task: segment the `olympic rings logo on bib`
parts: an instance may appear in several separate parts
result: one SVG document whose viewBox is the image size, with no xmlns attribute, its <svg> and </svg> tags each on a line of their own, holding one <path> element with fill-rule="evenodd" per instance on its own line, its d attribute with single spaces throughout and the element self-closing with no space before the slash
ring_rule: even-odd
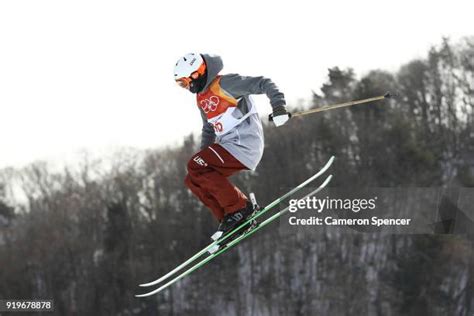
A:
<svg viewBox="0 0 474 316">
<path fill-rule="evenodd" d="M 209 99 L 205 99 L 200 101 L 200 106 L 205 113 L 207 114 L 207 113 L 216 111 L 217 108 L 220 102 L 220 101 L 219 97 L 215 96 L 210 96 L 210 98 Z"/>
</svg>

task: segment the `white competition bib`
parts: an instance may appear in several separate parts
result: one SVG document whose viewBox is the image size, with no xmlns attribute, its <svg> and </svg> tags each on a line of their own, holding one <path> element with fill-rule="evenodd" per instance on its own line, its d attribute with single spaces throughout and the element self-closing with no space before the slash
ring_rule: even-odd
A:
<svg viewBox="0 0 474 316">
<path fill-rule="evenodd" d="M 225 112 L 220 115 L 207 120 L 212 124 L 214 128 L 215 133 L 217 136 L 221 136 L 227 133 L 246 119 L 251 115 L 257 113 L 256 106 L 250 103 L 251 108 L 248 113 L 247 113 L 240 118 L 235 118 L 232 113 L 238 108 L 234 107 L 228 107 Z"/>
<path fill-rule="evenodd" d="M 205 114 L 208 122 L 212 124 L 216 135 L 221 136 L 227 133 L 246 119 L 251 115 L 257 113 L 256 107 L 253 102 L 249 102 L 250 110 L 240 118 L 236 118 L 232 115 L 237 108 L 238 100 L 225 91 L 220 86 L 220 75 L 210 84 L 209 88 L 202 92 L 197 94 L 197 102 L 198 106 Z"/>
</svg>

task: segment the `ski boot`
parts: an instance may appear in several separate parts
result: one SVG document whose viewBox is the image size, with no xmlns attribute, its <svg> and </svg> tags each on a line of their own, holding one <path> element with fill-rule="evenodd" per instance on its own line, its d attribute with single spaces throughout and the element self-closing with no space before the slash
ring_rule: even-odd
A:
<svg viewBox="0 0 474 316">
<path fill-rule="evenodd" d="M 251 202 L 247 202 L 246 207 L 235 212 L 230 214 L 226 215 L 219 225 L 218 230 L 210 237 L 215 241 L 223 238 L 224 236 L 243 223 L 249 218 L 254 216 L 260 209 L 255 200 L 255 196 L 252 192 L 250 195 Z M 238 237 L 254 228 L 257 224 L 256 220 L 252 220 L 245 225 L 236 232 L 230 237 L 225 240 L 223 244 L 219 243 L 210 249 L 209 248 L 209 253 L 215 253 L 219 249 Z"/>
</svg>

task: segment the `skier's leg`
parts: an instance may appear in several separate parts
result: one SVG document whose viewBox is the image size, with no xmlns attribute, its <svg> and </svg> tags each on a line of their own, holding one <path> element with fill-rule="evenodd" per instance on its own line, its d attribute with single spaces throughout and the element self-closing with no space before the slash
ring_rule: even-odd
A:
<svg viewBox="0 0 474 316">
<path fill-rule="evenodd" d="M 193 183 L 189 174 L 185 177 L 185 184 L 199 200 L 211 210 L 215 218 L 220 222 L 223 218 L 225 214 L 224 215 L 224 210 L 221 208 L 216 199 L 215 199 L 209 194 L 198 186 Z"/>
<path fill-rule="evenodd" d="M 244 194 L 226 178 L 239 171 L 248 169 L 222 147 L 218 144 L 214 144 L 199 152 L 192 157 L 188 163 L 188 174 L 186 183 L 193 193 L 197 195 L 205 205 L 211 208 L 214 214 L 232 213 L 245 207 L 248 199 Z M 216 211 L 215 202 L 219 205 L 220 209 Z M 222 220 L 222 215 L 216 217 Z"/>
</svg>

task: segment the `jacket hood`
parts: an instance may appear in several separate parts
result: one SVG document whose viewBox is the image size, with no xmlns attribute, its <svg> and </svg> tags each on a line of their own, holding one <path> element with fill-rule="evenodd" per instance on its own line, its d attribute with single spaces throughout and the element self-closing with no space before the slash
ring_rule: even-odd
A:
<svg viewBox="0 0 474 316">
<path fill-rule="evenodd" d="M 206 63 L 207 69 L 207 81 L 202 91 L 205 91 L 213 80 L 215 79 L 218 74 L 223 68 L 223 62 L 221 57 L 217 55 L 203 54 L 201 54 Z"/>
</svg>

